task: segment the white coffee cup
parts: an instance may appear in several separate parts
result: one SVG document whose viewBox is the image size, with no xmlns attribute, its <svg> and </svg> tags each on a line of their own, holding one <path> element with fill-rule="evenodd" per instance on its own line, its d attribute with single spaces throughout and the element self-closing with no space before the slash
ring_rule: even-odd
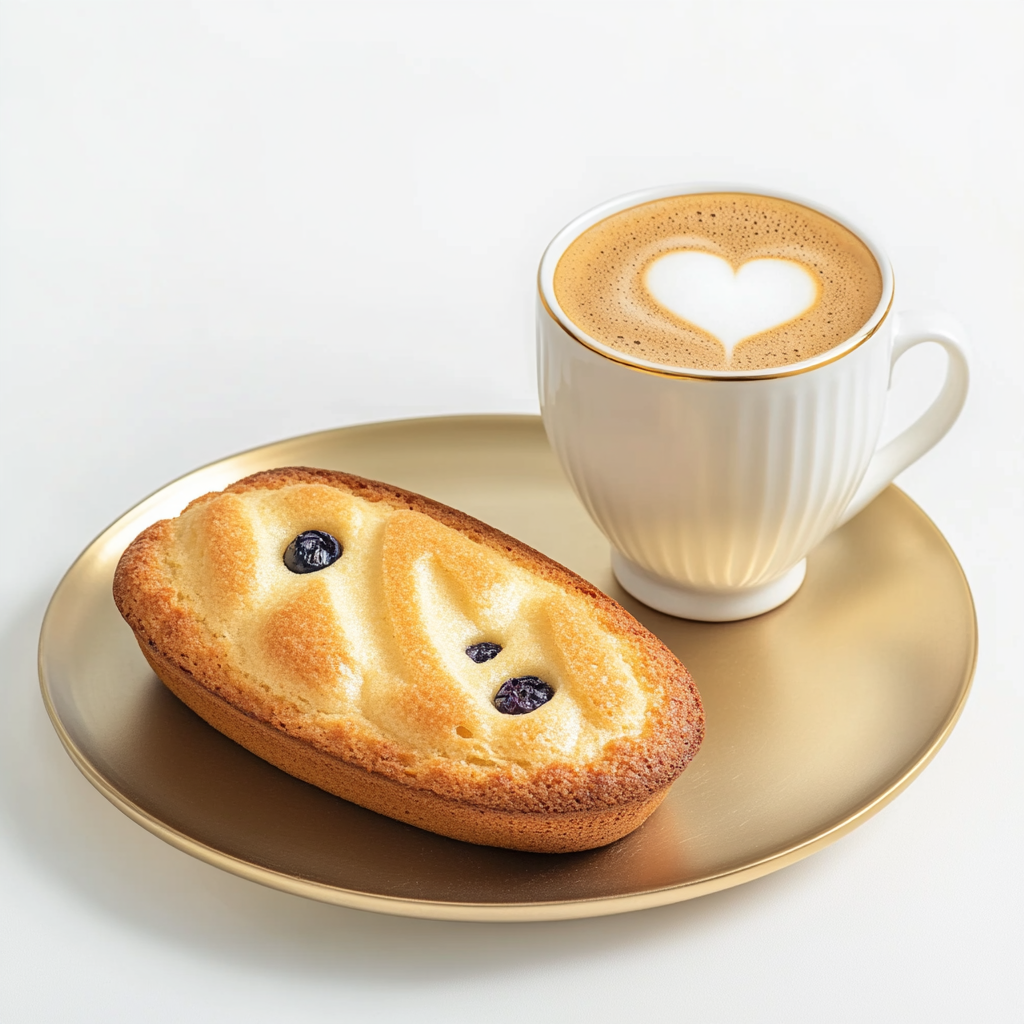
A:
<svg viewBox="0 0 1024 1024">
<path fill-rule="evenodd" d="M 808 552 L 877 496 L 901 472 L 936 444 L 953 425 L 966 399 L 970 371 L 962 330 L 942 313 L 892 313 L 893 279 L 889 261 L 864 233 L 833 212 L 796 197 L 760 189 L 719 183 L 658 188 L 620 197 L 583 214 L 558 233 L 543 255 L 539 269 L 538 344 L 540 402 L 547 435 L 580 500 L 611 543 L 613 570 L 622 586 L 646 605 L 678 617 L 724 622 L 759 615 L 787 601 L 803 583 Z M 748 371 L 673 369 L 629 358 L 581 331 L 560 308 L 553 287 L 555 267 L 568 246 L 587 228 L 618 211 L 665 197 L 712 192 L 752 193 L 787 200 L 815 209 L 853 231 L 871 250 L 882 273 L 882 298 L 870 319 L 848 340 L 813 358 L 782 367 Z M 929 341 L 941 345 L 949 355 L 946 376 L 937 399 L 908 429 L 878 449 L 893 364 L 910 348 Z"/>
</svg>

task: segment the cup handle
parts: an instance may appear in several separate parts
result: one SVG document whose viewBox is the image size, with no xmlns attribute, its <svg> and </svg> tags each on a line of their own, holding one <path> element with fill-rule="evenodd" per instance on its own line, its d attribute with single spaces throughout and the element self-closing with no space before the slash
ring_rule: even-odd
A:
<svg viewBox="0 0 1024 1024">
<path fill-rule="evenodd" d="M 890 363 L 890 388 L 894 364 L 910 349 L 920 344 L 932 342 L 941 345 L 947 352 L 948 362 L 945 380 L 938 396 L 917 420 L 873 455 L 861 484 L 840 520 L 840 526 L 860 511 L 893 481 L 895 477 L 932 448 L 950 429 L 958 417 L 966 399 L 969 382 L 968 348 L 960 325 L 946 314 L 916 311 L 899 314 L 896 324 Z"/>
</svg>

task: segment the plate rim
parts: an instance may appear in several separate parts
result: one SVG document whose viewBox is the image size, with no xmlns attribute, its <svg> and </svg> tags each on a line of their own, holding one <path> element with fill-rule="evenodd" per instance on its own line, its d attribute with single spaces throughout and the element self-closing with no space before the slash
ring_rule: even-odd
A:
<svg viewBox="0 0 1024 1024">
<path fill-rule="evenodd" d="M 76 744 L 57 711 L 47 670 L 47 646 L 56 613 L 55 604 L 73 571 L 127 518 L 137 515 L 160 495 L 185 480 L 235 460 L 274 447 L 367 428 L 474 420 L 540 422 L 538 414 L 490 413 L 401 418 L 355 424 L 290 437 L 248 448 L 192 469 L 151 492 L 105 527 L 78 555 L 60 579 L 48 603 L 41 626 L 37 650 L 37 668 L 42 699 L 51 723 L 71 760 L 95 789 L 132 820 L 171 846 L 217 868 L 277 890 L 347 908 L 412 918 L 475 922 L 553 921 L 612 915 L 681 902 L 752 881 L 797 862 L 830 845 L 874 816 L 909 786 L 931 762 L 957 725 L 972 689 L 978 658 L 977 610 L 966 573 L 944 534 L 918 504 L 894 483 L 890 485 L 934 530 L 959 574 L 970 609 L 970 658 L 954 703 L 938 729 L 914 759 L 887 787 L 830 827 L 759 860 L 694 881 L 627 894 L 563 900 L 520 902 L 468 902 L 394 897 L 335 886 L 275 870 L 219 850 L 172 827 L 124 796 Z"/>
</svg>

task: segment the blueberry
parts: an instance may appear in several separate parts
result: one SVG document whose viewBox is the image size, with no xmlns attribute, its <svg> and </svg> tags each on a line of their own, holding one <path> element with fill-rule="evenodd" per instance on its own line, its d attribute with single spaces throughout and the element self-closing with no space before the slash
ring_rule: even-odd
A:
<svg viewBox="0 0 1024 1024">
<path fill-rule="evenodd" d="M 501 645 L 491 642 L 482 642 L 469 646 L 465 652 L 474 663 L 481 664 L 493 659 L 502 651 Z"/>
<path fill-rule="evenodd" d="M 534 675 L 507 679 L 498 690 L 494 700 L 495 707 L 503 714 L 525 714 L 533 711 L 549 701 L 555 695 L 552 687 Z"/>
<path fill-rule="evenodd" d="M 340 558 L 343 548 L 337 539 L 329 533 L 314 530 L 301 533 L 288 545 L 283 558 L 285 566 L 292 572 L 298 574 L 312 573 L 328 567 Z"/>
</svg>

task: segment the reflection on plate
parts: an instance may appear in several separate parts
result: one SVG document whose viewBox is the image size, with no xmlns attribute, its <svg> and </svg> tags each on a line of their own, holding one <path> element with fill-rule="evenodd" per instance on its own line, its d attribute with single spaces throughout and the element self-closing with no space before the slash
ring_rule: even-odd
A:
<svg viewBox="0 0 1024 1024">
<path fill-rule="evenodd" d="M 759 877 L 818 850 L 866 820 L 914 779 L 949 735 L 966 700 L 975 661 L 976 629 L 971 593 L 950 547 L 923 512 L 894 486 L 812 553 L 804 586 L 788 604 L 756 619 L 714 625 L 673 619 L 642 606 L 622 591 L 612 576 L 607 543 L 576 500 L 550 451 L 538 417 L 476 416 L 393 422 L 330 431 L 274 444 L 215 463 L 167 486 L 118 520 L 87 549 L 62 581 L 50 605 L 40 638 L 40 674 L 44 699 L 63 744 L 92 784 L 133 819 L 180 849 L 252 880 L 323 901 L 395 914 L 466 920 L 541 920 L 609 914 L 687 899 Z M 649 821 L 629 837 L 601 850 L 565 855 L 529 854 L 471 846 L 418 830 L 346 803 L 280 772 L 218 734 L 166 691 L 149 669 L 109 596 L 114 566 L 127 544 L 150 522 L 177 514 L 191 499 L 255 471 L 287 464 L 341 469 L 415 490 L 485 520 L 562 562 L 616 598 L 674 650 L 697 680 L 707 713 L 707 735 L 699 755 Z"/>
</svg>

